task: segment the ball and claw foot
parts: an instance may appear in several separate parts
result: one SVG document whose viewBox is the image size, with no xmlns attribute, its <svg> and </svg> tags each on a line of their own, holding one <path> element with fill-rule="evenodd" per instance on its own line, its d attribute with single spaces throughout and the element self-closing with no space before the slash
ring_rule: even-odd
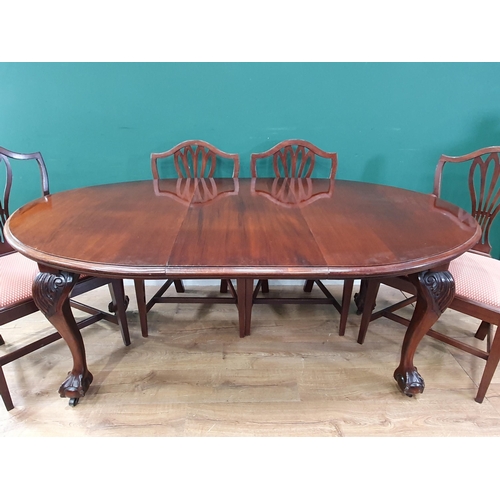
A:
<svg viewBox="0 0 500 500">
<path fill-rule="evenodd" d="M 412 371 L 400 372 L 397 369 L 394 373 L 394 377 L 400 388 L 404 394 L 410 397 L 417 394 L 423 393 L 425 386 L 424 380 L 422 378 L 415 367 Z"/>
<path fill-rule="evenodd" d="M 87 370 L 85 376 L 81 374 L 76 375 L 71 372 L 70 371 L 67 378 L 59 388 L 59 393 L 62 398 L 66 397 L 70 399 L 69 406 L 75 406 L 78 402 L 79 398 L 83 397 L 87 391 L 92 382 L 93 378 L 92 374 Z"/>
</svg>

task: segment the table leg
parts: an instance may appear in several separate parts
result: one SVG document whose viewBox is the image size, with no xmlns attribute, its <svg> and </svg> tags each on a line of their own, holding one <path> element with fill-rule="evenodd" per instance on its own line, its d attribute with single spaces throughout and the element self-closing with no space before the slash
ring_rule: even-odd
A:
<svg viewBox="0 0 500 500">
<path fill-rule="evenodd" d="M 142 337 L 146 338 L 148 335 L 147 308 L 146 306 L 147 304 L 146 299 L 145 288 L 145 284 L 144 280 L 140 279 L 135 279 L 134 282 L 138 308 L 139 317 L 140 321 Z"/>
<path fill-rule="evenodd" d="M 414 312 L 406 333 L 403 343 L 400 364 L 394 373 L 394 377 L 404 394 L 410 396 L 423 392 L 425 385 L 423 380 L 413 363 L 413 359 L 417 346 L 425 335 L 452 301 L 455 293 L 455 285 L 452 275 L 447 271 L 425 271 L 409 276 L 410 281 L 414 284 L 417 290 L 417 300 Z"/>
<path fill-rule="evenodd" d="M 356 314 L 361 315 L 364 310 L 365 303 L 367 300 L 367 294 L 369 290 L 370 280 L 362 279 L 360 283 L 360 287 L 359 292 L 354 294 L 354 301 L 357 307 Z M 372 310 L 374 310 L 376 306 L 375 300 L 373 301 Z M 376 299 L 376 294 L 375 297 Z"/>
<path fill-rule="evenodd" d="M 367 331 L 371 318 L 372 312 L 375 307 L 376 300 L 380 285 L 380 281 L 374 279 L 366 280 L 366 279 L 361 282 L 360 294 L 355 294 L 355 301 L 358 308 L 357 314 L 361 309 L 362 316 L 360 324 L 357 342 L 363 345 Z"/>
<path fill-rule="evenodd" d="M 71 352 L 73 359 L 73 368 L 66 379 L 59 388 L 60 397 L 68 397 L 75 402 L 86 393 L 93 379 L 92 375 L 87 368 L 85 350 L 82 337 L 70 307 L 69 294 L 79 278 L 77 274 L 40 267 L 40 271 L 33 284 L 33 297 L 37 306 L 57 330 L 66 342 Z"/>
<path fill-rule="evenodd" d="M 253 286 L 254 280 L 246 278 L 237 278 L 238 311 L 240 332 L 240 337 L 242 338 L 250 334 L 251 316 L 253 301 Z"/>
</svg>

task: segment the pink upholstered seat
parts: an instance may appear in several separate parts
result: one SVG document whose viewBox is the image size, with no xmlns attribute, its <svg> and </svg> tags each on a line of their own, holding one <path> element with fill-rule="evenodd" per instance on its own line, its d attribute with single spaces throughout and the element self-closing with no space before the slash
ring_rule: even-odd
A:
<svg viewBox="0 0 500 500">
<path fill-rule="evenodd" d="M 456 296 L 463 299 L 492 307 L 500 312 L 500 261 L 491 257 L 478 254 L 471 252 L 467 252 L 451 262 L 449 269 L 453 276 L 455 281 L 456 291 Z"/>
<path fill-rule="evenodd" d="M 37 263 L 16 252 L 0 257 L 0 309 L 14 305 L 23 302 L 32 298 L 32 288 L 33 282 L 38 272 L 38 267 Z"/>
</svg>

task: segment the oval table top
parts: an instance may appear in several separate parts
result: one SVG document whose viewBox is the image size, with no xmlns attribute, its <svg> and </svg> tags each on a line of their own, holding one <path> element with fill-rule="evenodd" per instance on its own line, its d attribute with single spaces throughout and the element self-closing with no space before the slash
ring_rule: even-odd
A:
<svg viewBox="0 0 500 500">
<path fill-rule="evenodd" d="M 481 231 L 474 218 L 464 210 L 433 196 L 394 187 L 352 181 L 317 179 L 171 179 L 156 181 L 138 181 L 89 187 L 56 193 L 36 200 L 20 208 L 8 219 L 5 229 L 6 239 L 15 250 L 40 263 L 62 270 L 114 277 L 244 277 L 249 276 L 270 277 L 350 277 L 387 276 L 417 271 L 445 264 L 472 247 L 479 239 Z"/>
</svg>

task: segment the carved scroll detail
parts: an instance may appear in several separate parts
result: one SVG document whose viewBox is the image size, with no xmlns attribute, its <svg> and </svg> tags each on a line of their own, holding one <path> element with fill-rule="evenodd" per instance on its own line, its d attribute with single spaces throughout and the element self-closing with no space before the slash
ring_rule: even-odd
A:
<svg viewBox="0 0 500 500">
<path fill-rule="evenodd" d="M 60 271 L 58 275 L 47 273 L 38 273 L 33 284 L 33 297 L 36 304 L 43 313 L 48 317 L 52 316 L 56 312 L 61 298 L 65 297 L 65 292 L 73 287 L 76 282 L 77 277 L 75 274 L 63 271 Z"/>
<path fill-rule="evenodd" d="M 426 271 L 419 274 L 418 279 L 431 296 L 433 308 L 439 316 L 446 309 L 453 299 L 455 292 L 455 284 L 452 276 L 449 271 L 442 271 L 436 272 L 430 271 Z"/>
</svg>

